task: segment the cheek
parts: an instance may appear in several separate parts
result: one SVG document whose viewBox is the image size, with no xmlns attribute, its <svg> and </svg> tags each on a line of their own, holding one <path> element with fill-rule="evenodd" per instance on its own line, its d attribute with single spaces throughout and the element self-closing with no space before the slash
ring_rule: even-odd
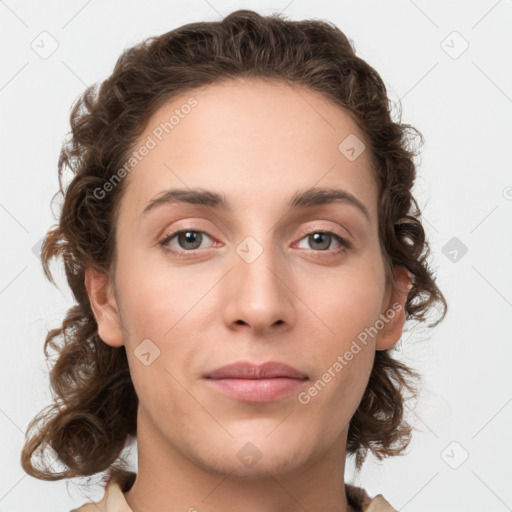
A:
<svg viewBox="0 0 512 512">
<path fill-rule="evenodd" d="M 365 272 L 348 272 L 321 289 L 312 289 L 309 293 L 310 307 L 322 322 L 314 321 L 317 326 L 321 324 L 323 333 L 317 333 L 316 339 L 322 339 L 321 345 L 314 343 L 315 349 L 307 348 L 313 360 L 316 371 L 315 379 L 316 387 L 325 396 L 319 401 L 326 401 L 330 406 L 337 407 L 340 401 L 346 404 L 348 410 L 355 410 L 367 384 L 373 363 L 375 352 L 375 340 L 373 327 L 379 318 L 381 305 L 381 288 L 380 277 L 369 270 Z M 328 392 L 323 392 L 323 388 L 329 388 Z M 310 330 L 313 339 L 315 334 Z"/>
<path fill-rule="evenodd" d="M 165 259 L 160 256 L 152 257 L 134 252 L 126 257 L 119 265 L 117 275 L 122 304 L 123 320 L 129 332 L 132 343 L 137 342 L 137 337 L 149 338 L 153 337 L 157 340 L 163 340 L 170 336 L 174 329 L 178 329 L 187 322 L 186 316 L 188 311 L 198 303 L 208 290 L 209 281 L 202 284 L 197 275 L 188 268 L 166 264 Z"/>
<path fill-rule="evenodd" d="M 197 347 L 191 332 L 196 334 L 202 330 L 198 322 L 203 316 L 206 301 L 202 300 L 216 278 L 210 276 L 204 280 L 184 267 L 172 268 L 161 261 L 144 261 L 133 254 L 119 262 L 117 275 L 122 325 L 125 333 L 125 344 L 135 387 L 143 393 L 145 386 L 159 382 L 163 388 L 174 389 L 176 383 L 169 374 L 166 369 L 178 378 L 182 368 L 187 368 L 197 351 Z M 153 388 L 147 397 L 153 401 L 155 392 Z"/>
<path fill-rule="evenodd" d="M 172 272 L 164 272 L 153 266 L 142 267 L 131 264 L 127 273 L 119 272 L 119 287 L 122 300 L 121 306 L 123 327 L 125 331 L 125 343 L 132 380 L 141 404 L 153 418 L 154 423 L 164 425 L 175 415 L 183 416 L 185 412 L 183 408 L 187 400 L 179 383 L 183 381 L 180 371 L 188 366 L 188 362 L 194 353 L 194 347 L 189 343 L 184 343 L 190 330 L 190 320 L 195 310 L 190 311 L 193 303 L 197 301 L 192 290 L 176 279 Z"/>
<path fill-rule="evenodd" d="M 324 335 L 320 348 L 308 349 L 310 360 L 314 360 L 315 373 L 311 379 L 311 385 L 306 391 L 302 401 L 311 401 L 312 410 L 316 409 L 319 418 L 331 418 L 333 432 L 341 425 L 347 423 L 356 410 L 367 386 L 375 355 L 375 340 L 370 329 L 378 318 L 379 310 L 375 296 L 367 293 L 355 293 L 351 296 L 338 294 L 338 305 L 334 307 L 330 304 L 322 309 L 325 322 L 333 332 L 328 337 Z"/>
<path fill-rule="evenodd" d="M 333 337 L 337 339 L 341 349 L 347 343 L 372 326 L 378 320 L 382 305 L 382 289 L 381 277 L 367 269 L 360 272 L 348 271 L 335 279 L 324 282 L 322 287 L 309 287 L 307 291 L 308 300 L 320 319 L 330 328 Z"/>
</svg>

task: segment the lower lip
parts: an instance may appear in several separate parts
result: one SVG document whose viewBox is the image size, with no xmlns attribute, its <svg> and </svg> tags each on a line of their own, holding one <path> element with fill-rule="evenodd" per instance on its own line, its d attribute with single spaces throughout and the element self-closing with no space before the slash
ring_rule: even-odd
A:
<svg viewBox="0 0 512 512">
<path fill-rule="evenodd" d="M 224 394 L 241 401 L 250 402 L 257 402 L 257 403 L 274 401 L 287 396 L 302 387 L 307 380 L 305 379 L 301 380 L 292 378 L 280 377 L 282 378 L 256 379 L 234 379 L 230 378 L 222 379 L 206 379 L 213 387 Z"/>
</svg>

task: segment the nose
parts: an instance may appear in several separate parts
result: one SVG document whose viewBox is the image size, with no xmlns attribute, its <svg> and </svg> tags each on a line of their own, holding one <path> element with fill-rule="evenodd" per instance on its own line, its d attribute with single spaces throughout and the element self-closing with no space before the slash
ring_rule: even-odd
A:
<svg viewBox="0 0 512 512">
<path fill-rule="evenodd" d="M 295 320 L 295 310 L 293 304 L 294 294 L 287 278 L 286 265 L 284 259 L 277 258 L 271 249 L 267 248 L 252 262 L 241 257 L 238 253 L 234 253 L 234 267 L 225 280 L 226 304 L 224 311 L 224 320 L 227 326 L 232 329 L 239 329 L 245 326 L 256 336 L 269 334 L 277 330 L 282 331 L 290 328 Z"/>
</svg>

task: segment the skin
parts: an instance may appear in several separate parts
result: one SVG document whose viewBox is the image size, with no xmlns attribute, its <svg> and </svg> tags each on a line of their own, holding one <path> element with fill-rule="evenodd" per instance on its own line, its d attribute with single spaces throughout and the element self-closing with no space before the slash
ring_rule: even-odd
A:
<svg viewBox="0 0 512 512">
<path fill-rule="evenodd" d="M 349 115 L 317 92 L 254 79 L 216 84 L 189 92 L 163 106 L 153 115 L 135 147 L 139 147 L 156 126 L 193 96 L 199 103 L 129 174 L 117 221 L 117 256 L 114 277 L 88 268 L 85 282 L 102 341 L 113 347 L 125 346 L 138 401 L 138 477 L 125 499 L 134 512 L 198 510 L 212 512 L 239 510 L 252 512 L 312 510 L 350 512 L 343 487 L 348 426 L 367 385 L 376 350 L 390 349 L 401 337 L 410 275 L 403 267 L 395 267 L 395 283 L 387 282 L 378 240 L 377 187 L 371 171 L 368 149 L 352 162 L 337 147 L 350 134 L 365 139 Z M 296 367 L 310 377 L 305 389 L 320 378 L 363 332 L 396 304 L 402 307 L 385 325 L 308 404 L 300 403 L 295 392 L 277 401 L 260 404 L 245 403 L 219 393 L 204 381 L 204 373 L 234 361 L 281 361 Z M 171 203 L 141 214 L 148 202 L 166 189 L 199 187 L 224 194 L 233 211 L 226 212 L 202 205 Z M 287 205 L 294 192 L 312 187 L 342 188 L 354 195 L 368 210 L 369 220 L 353 205 L 336 202 L 293 212 Z M 235 249 L 250 235 L 261 245 L 262 254 L 249 264 Z M 251 467 L 242 463 L 236 453 L 250 441 L 262 457 Z M 196 245 L 176 236 L 164 247 L 158 244 L 175 229 L 200 231 Z M 331 231 L 352 243 L 349 249 L 330 237 L 316 242 L 307 235 Z M 140 342 L 150 339 L 151 364 L 144 365 L 136 353 Z M 187 254 L 181 259 L 172 250 Z"/>
</svg>

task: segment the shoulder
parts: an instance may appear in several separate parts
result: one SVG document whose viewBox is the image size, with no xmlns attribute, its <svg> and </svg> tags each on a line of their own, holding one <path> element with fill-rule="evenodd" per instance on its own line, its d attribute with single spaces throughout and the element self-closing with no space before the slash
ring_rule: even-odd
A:
<svg viewBox="0 0 512 512">
<path fill-rule="evenodd" d="M 92 503 L 87 503 L 79 507 L 79 508 L 73 509 L 69 512 L 98 512 L 98 509 L 103 510 L 100 508 L 100 503 L 94 503 L 90 502 Z"/>
<path fill-rule="evenodd" d="M 100 501 L 86 503 L 77 508 L 70 511 L 71 512 L 131 512 L 126 503 L 123 493 L 127 491 L 133 484 L 137 473 L 122 470 L 114 473 L 106 479 L 104 495 Z"/>
<path fill-rule="evenodd" d="M 358 512 L 398 512 L 384 497 L 381 493 L 372 498 L 368 494 L 365 489 L 346 483 L 345 485 L 347 500 L 349 505 Z"/>
</svg>

